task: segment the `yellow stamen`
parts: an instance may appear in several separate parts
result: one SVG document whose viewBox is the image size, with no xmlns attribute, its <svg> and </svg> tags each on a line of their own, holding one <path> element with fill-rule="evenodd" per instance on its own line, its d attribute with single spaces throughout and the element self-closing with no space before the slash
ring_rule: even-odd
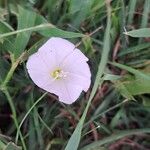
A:
<svg viewBox="0 0 150 150">
<path fill-rule="evenodd" d="M 59 69 L 55 69 L 51 74 L 52 77 L 56 79 L 60 79 L 61 78 L 60 73 L 61 75 L 61 69 L 57 68 Z"/>
</svg>

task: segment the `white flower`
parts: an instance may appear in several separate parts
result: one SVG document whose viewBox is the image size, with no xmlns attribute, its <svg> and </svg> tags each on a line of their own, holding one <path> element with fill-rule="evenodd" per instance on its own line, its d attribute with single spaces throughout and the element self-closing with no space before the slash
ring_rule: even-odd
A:
<svg viewBox="0 0 150 150">
<path fill-rule="evenodd" d="M 27 69 L 30 76 L 34 83 L 39 87 L 51 93 L 58 95 L 60 101 L 66 103 L 66 104 L 70 104 L 77 100 L 83 90 L 86 92 L 88 89 L 90 85 L 91 81 L 91 75 L 89 67 L 87 63 L 88 59 L 80 50 L 75 47 L 75 45 L 68 41 L 64 39 L 60 38 L 55 38 L 53 37 L 48 40 L 36 53 L 30 56 L 27 62 Z"/>
</svg>

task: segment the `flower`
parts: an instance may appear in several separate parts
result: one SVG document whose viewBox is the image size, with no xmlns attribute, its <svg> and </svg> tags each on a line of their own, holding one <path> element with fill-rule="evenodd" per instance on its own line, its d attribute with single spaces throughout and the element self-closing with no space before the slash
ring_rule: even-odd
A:
<svg viewBox="0 0 150 150">
<path fill-rule="evenodd" d="M 80 95 L 82 91 L 87 91 L 90 85 L 91 81 L 91 75 L 89 67 L 87 63 L 88 59 L 80 50 L 75 47 L 75 45 L 68 41 L 64 39 L 56 37 L 51 37 L 42 47 L 41 46 L 37 52 L 30 56 L 27 62 L 27 69 L 30 76 L 34 83 L 39 87 L 51 93 L 58 95 L 60 101 L 67 104 L 70 104 L 77 100 Z"/>
</svg>

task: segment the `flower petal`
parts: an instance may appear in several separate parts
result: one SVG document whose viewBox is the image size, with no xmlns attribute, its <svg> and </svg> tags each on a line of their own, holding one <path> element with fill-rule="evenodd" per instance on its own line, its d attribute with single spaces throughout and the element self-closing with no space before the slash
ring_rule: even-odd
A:
<svg viewBox="0 0 150 150">
<path fill-rule="evenodd" d="M 82 87 L 82 88 L 85 92 L 89 89 L 91 82 L 91 73 L 88 65 L 86 61 L 88 59 L 83 59 L 82 54 L 80 58 L 80 53 L 78 53 L 78 51 L 75 52 L 71 55 L 73 56 L 70 56 L 66 59 L 62 65 L 63 65 L 62 67 L 64 71 L 68 72 L 68 77 L 67 77 L 70 83 L 72 82 L 72 84 L 77 85 Z"/>
<path fill-rule="evenodd" d="M 61 93 L 59 93 L 58 97 L 59 95 L 59 101 L 60 101 L 67 104 L 71 104 L 76 101 L 79 97 L 82 91 L 82 87 L 74 85 L 71 83 L 63 82 L 60 88 L 61 89 Z"/>
<path fill-rule="evenodd" d="M 42 89 L 44 89 L 49 92 L 52 93 L 56 94 L 59 98 L 59 101 L 64 102 L 62 103 L 70 104 L 76 101 L 80 95 L 83 89 L 82 88 L 82 87 L 74 85 L 74 84 L 67 82 L 64 80 L 56 80 L 51 84 L 47 85 Z"/>
<path fill-rule="evenodd" d="M 39 50 L 40 51 L 49 51 L 54 52 L 56 56 L 55 57 L 57 61 L 58 64 L 60 64 L 65 57 L 71 53 L 73 53 L 71 52 L 75 49 L 75 45 L 68 41 L 64 39 L 56 37 L 52 37 L 54 38 L 50 38 Z"/>
<path fill-rule="evenodd" d="M 91 79 L 88 77 L 82 76 L 78 74 L 72 73 L 68 73 L 67 78 L 67 82 L 69 82 L 74 85 L 77 86 L 78 86 L 82 87 L 82 91 L 83 90 L 86 92 L 89 88 L 91 83 Z"/>
<path fill-rule="evenodd" d="M 34 70 L 34 71 L 47 73 L 49 70 L 45 64 L 43 60 L 39 54 L 38 52 L 30 56 L 28 60 L 26 65 L 28 70 Z"/>
<path fill-rule="evenodd" d="M 46 73 L 44 73 L 32 70 L 28 70 L 29 74 L 31 78 L 37 86 L 45 90 L 47 90 L 44 88 L 48 86 L 46 85 L 49 85 L 54 82 L 54 79 L 50 77 L 51 76 Z"/>
<path fill-rule="evenodd" d="M 47 44 L 47 41 L 38 51 L 39 54 L 41 58 L 47 67 L 48 68 L 52 70 L 57 66 L 58 66 L 56 55 L 56 51 L 52 49 L 51 48 L 49 44 Z"/>
<path fill-rule="evenodd" d="M 37 86 L 42 88 L 45 89 L 45 87 L 47 84 L 51 84 L 52 83 L 54 79 L 51 76 L 51 71 L 54 67 L 54 64 L 53 66 L 50 62 L 51 66 L 47 66 L 42 56 L 43 56 L 43 54 L 38 52 L 30 56 L 28 60 L 26 65 L 27 67 L 28 72 L 31 78 Z M 48 55 L 46 55 L 45 57 L 47 60 L 48 56 Z"/>
<path fill-rule="evenodd" d="M 84 77 L 86 77 L 90 78 L 91 76 L 90 70 L 88 65 L 86 61 L 88 61 L 88 59 L 85 55 L 84 57 L 84 54 L 77 49 L 76 50 L 75 49 L 71 55 L 69 55 L 61 65 L 64 69 L 65 70 L 69 71 L 67 72 L 78 74 Z"/>
</svg>

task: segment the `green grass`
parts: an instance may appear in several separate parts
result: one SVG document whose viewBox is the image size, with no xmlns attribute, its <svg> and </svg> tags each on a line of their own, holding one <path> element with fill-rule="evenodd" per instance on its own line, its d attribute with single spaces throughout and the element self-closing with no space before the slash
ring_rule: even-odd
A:
<svg viewBox="0 0 150 150">
<path fill-rule="evenodd" d="M 32 0 L 9 0 L 11 1 L 0 0 L 0 150 L 18 150 L 21 148 L 24 150 L 56 150 L 60 149 L 71 150 L 90 150 L 95 149 L 104 150 L 108 149 L 112 150 L 123 149 L 129 150 L 134 149 L 149 149 L 150 145 L 149 137 L 150 129 L 150 69 L 150 33 L 149 22 L 150 4 L 149 0 L 130 0 L 126 1 L 120 0 L 115 0 L 111 2 L 102 0 Z M 31 54 L 37 51 L 40 46 L 49 38 L 54 36 L 65 38 L 77 45 L 89 59 L 89 63 L 92 74 L 92 81 L 91 86 L 88 92 L 82 94 L 76 102 L 71 105 L 64 104 L 58 101 L 55 95 L 46 92 L 37 87 L 30 79 L 26 67 L 26 61 Z"/>
</svg>

